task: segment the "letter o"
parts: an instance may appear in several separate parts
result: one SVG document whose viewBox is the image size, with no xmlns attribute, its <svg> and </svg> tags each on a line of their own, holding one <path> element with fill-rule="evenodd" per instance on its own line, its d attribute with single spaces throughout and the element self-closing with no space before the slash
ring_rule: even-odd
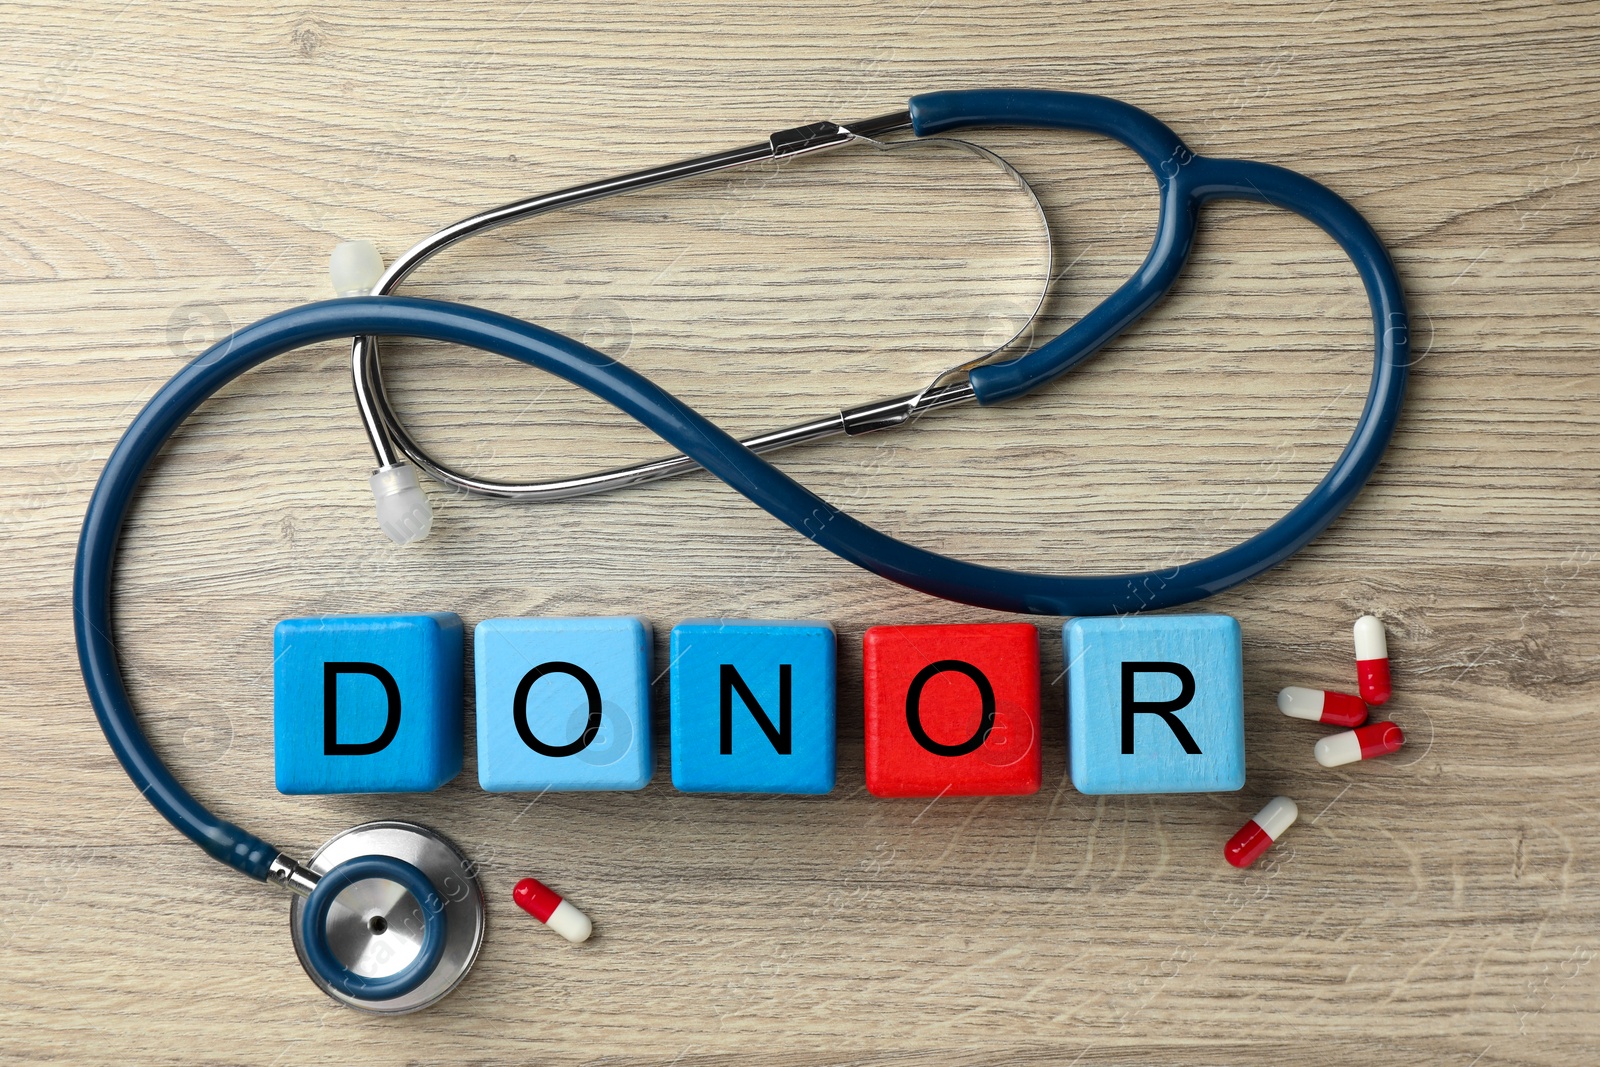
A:
<svg viewBox="0 0 1600 1067">
<path fill-rule="evenodd" d="M 959 757 L 973 752 L 984 744 L 993 728 L 996 712 L 996 700 L 992 685 L 982 671 L 971 664 L 958 660 L 941 660 L 924 667 L 914 678 L 907 692 L 906 705 L 907 723 L 914 739 L 925 749 L 933 754 L 950 757 Z M 977 687 L 981 702 L 981 717 L 979 727 L 972 737 L 957 745 L 947 745 L 934 741 L 924 729 L 920 719 L 920 700 L 924 686 L 935 676 L 947 672 L 959 673 L 971 679 Z"/>
<path fill-rule="evenodd" d="M 559 661 L 551 661 L 537 666 L 525 674 L 518 685 L 513 702 L 513 721 L 519 736 L 528 747 L 539 754 L 558 758 L 577 754 L 589 746 L 598 734 L 602 717 L 602 703 L 597 684 L 589 673 L 575 664 Z M 527 699 L 533 684 L 549 674 L 565 674 L 577 680 L 584 689 L 588 707 L 588 719 L 584 730 L 575 741 L 563 745 L 549 745 L 534 735 L 529 725 L 527 715 Z"/>
</svg>

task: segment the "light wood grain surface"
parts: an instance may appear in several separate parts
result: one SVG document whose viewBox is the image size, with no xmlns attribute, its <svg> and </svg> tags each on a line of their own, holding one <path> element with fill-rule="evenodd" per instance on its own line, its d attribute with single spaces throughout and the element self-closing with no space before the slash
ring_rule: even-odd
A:
<svg viewBox="0 0 1600 1067">
<path fill-rule="evenodd" d="M 946 3 L 663 6 L 587 1 L 521 5 L 0 4 L 0 342 L 4 347 L 0 683 L 0 1055 L 13 1062 L 818 1064 L 1051 1063 L 1584 1064 L 1600 1058 L 1600 738 L 1600 460 L 1596 261 L 1600 259 L 1600 7 L 1593 3 Z M 143 401 L 205 343 L 268 312 L 326 295 L 325 258 L 337 240 L 371 236 L 390 257 L 446 221 L 514 197 L 754 140 L 803 121 L 876 115 L 927 89 L 1018 84 L 1106 93 L 1153 111 L 1201 152 L 1264 159 L 1311 174 L 1355 202 L 1389 243 L 1412 302 L 1416 364 L 1406 413 L 1385 464 L 1345 517 L 1288 564 L 1205 605 L 1240 618 L 1245 639 L 1248 785 L 1236 796 L 1085 798 L 1066 780 L 1059 619 L 1043 619 L 1046 785 L 1036 797 L 890 802 L 864 792 L 859 635 L 869 625 L 1006 619 L 902 590 L 830 557 L 707 477 L 536 509 L 434 494 L 434 537 L 400 551 L 375 530 L 342 345 L 306 349 L 244 377 L 191 419 L 148 481 L 119 559 L 117 637 L 136 704 L 158 747 L 205 802 L 299 854 L 351 823 L 391 815 L 437 825 L 482 863 L 491 929 L 478 969 L 454 996 L 423 1015 L 377 1020 L 334 1006 L 295 964 L 283 898 L 205 859 L 135 795 L 98 732 L 76 670 L 68 592 L 77 527 L 101 462 Z M 1365 393 L 1371 332 L 1355 271 L 1312 226 L 1256 205 L 1215 205 L 1174 297 L 1091 362 L 1025 401 L 932 416 L 910 431 L 792 452 L 780 462 L 829 499 L 918 544 L 999 565 L 1084 573 L 1176 561 L 1231 545 L 1303 496 L 1343 445 Z M 461 247 L 408 289 L 479 302 L 586 336 L 740 431 L 914 389 L 1026 308 L 1040 267 L 1036 223 L 1006 181 L 972 160 L 861 149 L 554 216 Z M 705 615 L 828 619 L 840 630 L 840 786 L 827 798 L 685 796 L 671 789 L 664 748 L 643 793 L 532 796 L 481 793 L 474 766 L 433 796 L 284 798 L 272 786 L 270 626 L 296 614 L 423 609 L 490 616 L 639 613 L 656 623 L 658 664 L 674 621 Z M 560 383 L 474 353 L 410 344 L 388 359 L 397 398 L 424 440 L 478 472 L 556 472 L 656 453 L 650 435 Z M 993 131 L 981 136 L 1034 182 L 1054 223 L 1056 277 L 1040 336 L 1091 308 L 1139 262 L 1154 225 L 1153 182 L 1130 153 L 1088 137 Z M 1385 761 L 1323 771 L 1309 755 L 1319 731 L 1273 710 L 1280 685 L 1350 685 L 1350 622 L 1365 610 L 1388 620 L 1406 751 Z M 1268 796 L 1295 796 L 1304 815 L 1267 863 L 1237 873 L 1220 845 Z M 509 887 L 532 872 L 593 915 L 598 936 L 573 948 L 514 910 Z"/>
</svg>

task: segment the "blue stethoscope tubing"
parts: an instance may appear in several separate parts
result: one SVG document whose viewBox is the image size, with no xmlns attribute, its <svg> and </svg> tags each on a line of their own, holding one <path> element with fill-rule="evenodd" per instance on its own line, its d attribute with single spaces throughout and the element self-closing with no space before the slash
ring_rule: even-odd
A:
<svg viewBox="0 0 1600 1067">
<path fill-rule="evenodd" d="M 975 90 L 927 94 L 908 102 L 917 136 L 976 126 L 1024 126 L 1085 131 L 1109 136 L 1136 151 L 1157 177 L 1161 211 L 1155 241 L 1141 268 L 1104 302 L 1055 339 L 1019 359 L 973 369 L 970 380 L 979 403 L 991 404 L 1027 393 L 1086 359 L 1144 313 L 1176 282 L 1192 245 L 1201 204 L 1220 197 L 1258 201 L 1295 211 L 1328 232 L 1355 263 L 1371 304 L 1376 355 L 1369 392 L 1352 437 L 1328 473 L 1300 503 L 1265 530 L 1221 554 L 1168 568 L 1112 577 L 1035 575 L 954 560 L 889 537 L 831 506 L 663 389 L 602 353 L 542 327 L 487 310 L 411 297 L 355 297 L 309 304 L 266 317 L 218 342 L 175 375 L 152 397 L 113 449 L 91 498 L 81 532 L 74 581 L 75 632 L 88 694 L 110 745 L 135 785 L 163 816 L 215 858 L 261 881 L 279 850 L 209 811 L 178 782 L 145 738 L 130 704 L 112 639 L 112 575 L 117 542 L 140 479 L 169 436 L 207 398 L 246 371 L 278 355 L 312 344 L 360 335 L 420 338 L 464 345 L 518 360 L 563 378 L 625 412 L 759 506 L 819 545 L 885 578 L 938 597 L 1002 611 L 1064 616 L 1127 613 L 1190 603 L 1250 579 L 1288 557 L 1329 526 L 1372 475 L 1394 431 L 1404 397 L 1410 355 L 1401 285 L 1382 242 L 1358 212 L 1342 198 L 1309 178 L 1270 164 L 1196 156 L 1159 120 L 1125 103 L 1083 94 L 1033 90 Z"/>
</svg>

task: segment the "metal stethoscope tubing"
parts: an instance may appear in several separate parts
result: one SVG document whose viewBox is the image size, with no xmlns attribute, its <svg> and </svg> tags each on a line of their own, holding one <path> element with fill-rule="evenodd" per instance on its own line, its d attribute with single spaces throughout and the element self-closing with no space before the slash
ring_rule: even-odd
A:
<svg viewBox="0 0 1600 1067">
<path fill-rule="evenodd" d="M 778 162 L 860 141 L 887 148 L 873 138 L 911 126 L 908 111 L 844 125 L 822 122 L 772 135 L 768 142 L 652 168 L 510 203 L 463 219 L 417 243 L 389 265 L 371 291 L 372 295 L 392 295 L 399 284 L 429 259 L 469 237 L 528 218 L 630 192 L 634 192 L 757 163 Z M 380 338 L 363 335 L 352 340 L 351 362 L 354 393 L 364 429 L 381 470 L 409 460 L 442 483 L 475 495 L 532 502 L 552 501 L 608 491 L 699 470 L 700 466 L 682 454 L 568 478 L 528 483 L 507 482 L 467 475 L 436 458 L 410 434 L 388 397 L 383 380 Z M 847 433 L 856 434 L 900 424 L 930 410 L 972 400 L 972 392 L 964 382 L 946 382 L 944 374 L 926 389 L 744 439 L 741 443 L 760 454 Z M 1043 220 L 1043 210 L 1026 184 L 1003 160 L 977 145 L 951 142 L 988 158 L 1008 172 L 1028 193 Z M 1046 221 L 1046 282 L 1049 277 L 1049 235 Z"/>
<path fill-rule="evenodd" d="M 1161 200 L 1156 238 L 1140 270 L 1105 301 L 1059 337 L 1017 360 L 983 365 L 1010 345 L 939 375 L 927 388 L 744 439 L 741 444 L 762 453 L 843 434 L 859 434 L 907 424 L 928 411 L 973 401 L 986 405 L 1021 395 L 1060 375 L 1107 343 L 1163 297 L 1177 281 L 1192 243 L 1200 206 L 1209 199 L 1234 198 L 1266 202 L 1301 213 L 1336 239 L 1358 267 L 1372 303 L 1378 354 L 1371 393 L 1377 396 L 1386 343 L 1398 359 L 1397 395 L 1403 395 L 1407 349 L 1406 315 L 1399 285 L 1381 242 L 1353 208 L 1331 191 L 1299 175 L 1265 164 L 1198 157 L 1161 121 L 1126 103 L 1092 95 L 1044 90 L 972 90 L 928 94 L 912 98 L 906 110 L 844 125 L 824 121 L 772 135 L 768 142 L 641 171 L 511 203 L 464 219 L 419 242 L 390 265 L 371 292 L 385 296 L 432 256 L 475 234 L 559 209 L 759 162 L 781 161 L 858 142 L 897 148 L 920 142 L 881 145 L 875 137 L 909 128 L 920 138 L 962 128 L 1005 125 L 1087 131 L 1111 137 L 1137 152 L 1155 175 Z M 468 475 L 437 459 L 410 435 L 383 388 L 379 338 L 364 335 L 352 341 L 352 377 L 358 412 L 381 471 L 409 460 L 444 484 L 477 495 L 536 502 L 604 492 L 693 471 L 700 465 L 682 454 L 567 478 L 537 482 L 508 482 Z M 1006 162 L 980 146 L 951 141 L 998 164 L 1026 190 L 1043 218 L 1036 195 Z"/>
</svg>

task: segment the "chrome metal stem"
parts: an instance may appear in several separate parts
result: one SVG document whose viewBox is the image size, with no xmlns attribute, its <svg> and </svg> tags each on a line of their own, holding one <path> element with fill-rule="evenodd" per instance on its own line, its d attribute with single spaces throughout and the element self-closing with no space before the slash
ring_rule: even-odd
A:
<svg viewBox="0 0 1600 1067">
<path fill-rule="evenodd" d="M 284 854 L 280 853 L 271 863 L 268 870 L 268 881 L 278 885 L 303 898 L 309 897 L 312 891 L 320 880 L 321 875 Z"/>
<path fill-rule="evenodd" d="M 841 412 L 845 433 L 855 436 L 899 426 L 929 411 L 972 401 L 975 397 L 971 385 L 964 380 L 953 384 L 927 389 L 916 393 L 858 406 Z"/>
</svg>

